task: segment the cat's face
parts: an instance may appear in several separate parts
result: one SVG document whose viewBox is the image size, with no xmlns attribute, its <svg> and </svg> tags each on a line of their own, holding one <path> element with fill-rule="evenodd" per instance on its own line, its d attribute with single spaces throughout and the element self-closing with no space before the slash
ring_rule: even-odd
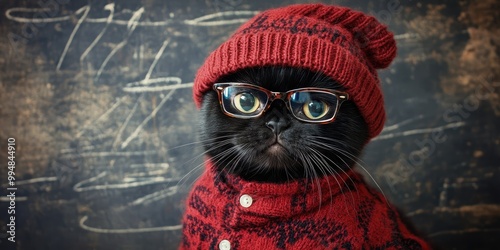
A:
<svg viewBox="0 0 500 250">
<path fill-rule="evenodd" d="M 344 102 L 340 107 L 334 121 L 326 124 L 310 123 L 299 120 L 291 114 L 284 101 L 276 99 L 265 112 L 259 117 L 248 119 L 235 118 L 224 114 L 220 106 L 216 91 L 209 91 L 204 97 L 202 108 L 201 130 L 202 142 L 208 155 L 220 171 L 226 171 L 238 175 L 247 180 L 266 182 L 282 182 L 300 178 L 316 178 L 320 176 L 341 173 L 354 164 L 368 138 L 368 129 L 356 106 L 350 101 Z M 218 82 L 235 82 L 246 83 L 262 87 L 271 91 L 284 92 L 294 89 L 312 87 L 339 90 L 341 86 L 325 76 L 302 69 L 283 67 L 261 67 L 241 70 L 233 74 L 221 78 Z"/>
</svg>

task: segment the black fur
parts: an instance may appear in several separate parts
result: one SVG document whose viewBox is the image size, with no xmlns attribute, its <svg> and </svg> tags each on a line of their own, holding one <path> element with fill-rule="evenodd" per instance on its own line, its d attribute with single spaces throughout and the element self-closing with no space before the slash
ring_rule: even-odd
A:
<svg viewBox="0 0 500 250">
<path fill-rule="evenodd" d="M 278 183 L 300 178 L 316 178 L 323 175 L 339 173 L 354 165 L 368 139 L 368 128 L 354 103 L 350 100 L 343 103 L 334 122 L 327 124 L 313 124 L 299 121 L 294 118 L 287 109 L 284 102 L 277 99 L 261 117 L 252 119 L 241 119 L 229 117 L 222 113 L 215 90 L 209 91 L 204 97 L 201 113 L 201 137 L 208 154 L 213 160 L 220 171 L 224 170 L 238 175 L 247 180 Z M 333 80 L 319 73 L 312 72 L 306 69 L 272 66 L 247 68 L 221 78 L 217 82 L 238 82 L 254 84 L 270 90 L 283 92 L 293 89 L 307 87 L 315 87 L 342 90 L 342 86 Z M 265 123 L 272 120 L 279 123 L 282 128 L 278 136 L 283 147 L 269 149 L 275 140 L 275 133 Z M 331 148 L 325 147 L 326 143 Z"/>
</svg>

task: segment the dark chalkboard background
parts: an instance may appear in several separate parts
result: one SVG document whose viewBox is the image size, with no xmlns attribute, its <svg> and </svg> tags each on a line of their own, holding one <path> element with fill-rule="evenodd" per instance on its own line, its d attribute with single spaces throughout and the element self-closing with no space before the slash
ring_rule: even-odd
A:
<svg viewBox="0 0 500 250">
<path fill-rule="evenodd" d="M 0 248 L 41 249 L 176 249 L 180 238 L 180 222 L 186 194 L 199 173 L 203 159 L 201 148 L 197 142 L 197 112 L 191 99 L 191 87 L 195 72 L 209 52 L 223 41 L 244 21 L 260 10 L 304 1 L 273 1 L 211 0 L 201 1 L 119 0 L 114 2 L 54 0 L 32 1 L 7 0 L 0 2 L 0 222 Z M 499 1 L 482 1 L 342 1 L 323 1 L 346 6 L 372 14 L 388 25 L 395 34 L 399 48 L 398 56 L 390 68 L 380 72 L 388 117 L 385 129 L 366 149 L 362 164 L 391 201 L 400 207 L 438 249 L 499 249 L 500 239 L 500 137 L 498 127 L 500 123 L 500 36 Z M 6 240 L 9 204 L 7 174 L 7 138 L 16 139 L 16 196 L 15 245 Z"/>
</svg>

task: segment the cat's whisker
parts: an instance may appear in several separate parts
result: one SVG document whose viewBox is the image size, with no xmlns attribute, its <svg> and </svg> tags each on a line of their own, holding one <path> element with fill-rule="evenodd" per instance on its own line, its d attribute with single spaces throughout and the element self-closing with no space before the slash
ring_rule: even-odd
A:
<svg viewBox="0 0 500 250">
<path fill-rule="evenodd" d="M 328 169 L 324 169 L 322 162 L 323 161 L 316 156 L 317 155 L 311 154 L 310 157 L 311 159 L 316 165 L 323 174 L 325 176 L 327 175 L 326 171 L 328 171 Z M 318 179 L 316 174 L 315 173 L 315 178 L 319 193 L 319 204 L 318 213 L 321 209 L 322 199 L 321 185 L 320 184 L 319 177 Z M 332 195 L 332 193 L 330 185 L 328 178 L 327 181 L 329 190 L 330 198 Z M 312 172 L 316 172 L 314 167 L 313 169 L 312 167 L 310 168 L 314 171 Z"/>
<path fill-rule="evenodd" d="M 289 181 L 294 178 L 293 177 L 291 173 L 290 174 L 289 170 L 293 170 L 294 169 L 289 169 L 289 166 L 284 166 L 285 173 L 287 178 L 287 181 Z M 285 154 L 282 156 L 288 159 L 288 162 L 295 161 L 297 160 L 292 158 L 287 154 Z M 284 158 L 283 161 L 285 161 Z"/>
<path fill-rule="evenodd" d="M 306 178 L 306 180 L 309 176 L 311 179 L 314 178 L 313 174 L 312 169 L 309 164 L 307 160 L 306 159 L 305 155 L 300 151 L 298 151 L 297 154 L 298 157 L 301 162 L 301 163 L 304 167 L 304 169 Z"/>
<path fill-rule="evenodd" d="M 254 159 L 253 154 L 251 154 L 250 149 L 251 151 L 251 146 L 245 144 L 241 144 L 236 146 L 238 150 L 237 151 L 237 160 L 234 165 L 235 168 L 240 162 L 243 164 L 250 164 Z M 260 170 L 258 169 L 253 169 L 254 172 L 258 172 Z"/>
<path fill-rule="evenodd" d="M 343 149 L 332 144 L 325 143 L 316 141 L 310 140 L 310 142 L 321 148 L 326 149 L 332 150 L 336 152 L 340 153 L 348 158 L 358 165 L 362 165 L 361 162 L 365 163 L 360 158 L 353 154 Z M 346 167 L 351 168 L 349 164 L 348 164 L 340 157 L 339 157 L 346 165 Z"/>
<path fill-rule="evenodd" d="M 342 149 L 332 146 L 320 142 L 314 141 L 310 141 L 310 143 L 318 147 L 331 150 L 338 153 L 343 154 Z M 322 155 L 329 161 L 335 165 L 338 169 L 342 171 L 343 174 L 347 175 L 354 187 L 356 187 L 356 184 L 343 168 L 342 168 L 335 162 L 329 158 L 325 156 L 320 151 L 316 152 Z M 348 163 L 341 157 L 338 158 L 344 163 L 344 164 L 346 168 L 351 169 L 352 169 Z M 351 159 L 352 160 L 355 162 L 357 162 L 355 160 Z"/>
<path fill-rule="evenodd" d="M 347 172 L 335 162 L 329 158 L 325 156 L 325 155 L 318 151 L 317 153 L 323 155 L 326 159 L 327 160 L 334 164 L 340 171 L 347 176 L 353 185 L 356 189 L 356 191 L 358 194 L 359 195 L 358 191 L 356 187 L 357 185 Z M 341 157 L 338 158 L 344 163 L 344 164 L 346 168 L 351 169 L 352 169 L 348 163 Z M 332 148 L 333 151 L 343 154 L 340 151 L 340 149 L 336 149 Z M 317 142 L 312 142 L 312 143 L 317 145 Z M 337 174 L 338 174 L 336 171 L 334 172 Z M 346 183 L 345 183 L 346 185 L 348 184 Z M 320 144 L 319 146 L 321 146 Z"/>
<path fill-rule="evenodd" d="M 188 176 L 200 170 L 205 165 L 208 160 L 204 160 L 203 162 L 199 164 L 194 167 L 187 173 L 177 182 L 177 186 L 180 187 L 181 187 L 185 184 L 188 179 Z M 198 175 L 189 185 L 186 185 L 189 187 L 193 185 L 201 176 L 202 175 Z"/>
<path fill-rule="evenodd" d="M 313 178 L 312 173 L 310 173 L 310 168 L 307 166 L 305 165 L 308 163 L 306 163 L 302 153 L 300 152 L 301 151 L 297 152 L 297 157 L 298 157 L 300 161 L 302 166 L 304 166 L 303 168 L 305 179 Z"/>
<path fill-rule="evenodd" d="M 310 170 L 311 174 L 311 176 L 313 179 L 317 179 L 318 176 L 309 157 L 308 157 L 304 154 L 300 153 L 301 157 L 301 158 L 306 169 Z"/>
<path fill-rule="evenodd" d="M 222 136 L 214 138 L 192 142 L 180 145 L 168 149 L 164 152 L 169 152 L 169 151 L 181 148 L 188 146 L 206 143 L 212 141 L 221 140 L 219 139 L 228 138 L 232 137 L 229 135 L 225 135 L 227 136 Z M 201 156 L 205 155 L 207 152 L 208 151 L 203 151 L 203 152 L 197 155 L 191 160 L 187 163 L 189 163 L 197 159 Z M 221 142 L 230 141 L 228 140 L 222 140 L 224 141 L 219 141 Z"/>
<path fill-rule="evenodd" d="M 189 146 L 204 144 L 209 142 L 214 141 L 220 140 L 226 138 L 230 138 L 233 136 L 229 135 L 224 135 L 218 137 L 202 140 L 198 140 L 194 142 L 190 142 L 185 144 L 183 144 L 170 148 L 169 147 L 166 151 L 162 151 L 162 153 L 167 153 L 171 151 Z M 201 156 L 205 155 L 207 151 L 205 151 L 200 154 L 196 155 L 193 159 L 186 163 L 190 163 L 193 161 L 197 159 Z"/>
<path fill-rule="evenodd" d="M 300 161 L 300 162 L 303 167 L 304 173 L 305 171 L 306 180 L 313 179 L 314 179 L 313 175 L 313 171 L 311 167 L 309 165 L 307 161 L 305 156 L 299 151 L 297 151 L 297 156 Z"/>
<path fill-rule="evenodd" d="M 195 156 L 190 162 L 194 161 L 200 157 L 205 155 L 209 152 L 208 151 L 229 145 L 230 144 L 226 143 L 230 141 L 230 139 L 226 139 L 221 141 L 216 142 L 210 150 L 206 150 L 203 152 Z M 198 171 L 201 167 L 205 165 L 208 160 L 204 160 L 202 163 L 193 168 L 180 179 L 177 184 L 179 186 L 186 184 L 184 183 L 180 183 L 184 180 L 187 180 L 187 177 L 192 174 Z M 228 136 L 221 136 L 213 139 L 219 139 L 227 137 Z M 199 177 L 192 181 L 195 182 Z M 210 140 L 206 140 L 204 141 L 208 141 Z M 192 185 L 193 183 L 189 184 Z"/>
<path fill-rule="evenodd" d="M 188 142 L 190 143 L 183 144 L 167 149 L 167 151 L 182 148 L 188 146 L 200 144 L 202 144 L 206 142 L 219 140 L 223 138 L 230 137 L 232 136 L 230 135 L 224 135 L 226 136 L 222 136 L 214 138 L 212 138 L 203 140 L 199 140 L 192 142 Z"/>
<path fill-rule="evenodd" d="M 225 138 L 230 138 L 233 136 L 229 135 L 226 135 L 218 137 L 204 140 L 198 140 L 194 142 L 190 142 L 173 147 L 161 152 L 163 153 L 167 153 L 171 151 L 189 146 L 198 145 L 208 142 L 213 141 L 219 140 Z M 188 176 L 194 173 L 200 169 L 200 168 L 204 163 L 204 162 L 200 164 L 199 164 L 191 169 L 188 173 L 184 174 L 178 181 L 176 185 L 180 187 L 184 185 L 183 181 L 187 179 Z M 199 158 L 199 157 L 203 156 L 208 152 L 206 151 L 202 152 L 202 153 L 195 155 L 192 159 L 187 162 L 186 162 L 181 165 L 187 165 L 193 162 Z"/>
<path fill-rule="evenodd" d="M 367 169 L 361 163 L 361 162 L 365 163 L 360 158 L 347 151 L 333 145 L 319 142 L 315 141 L 310 141 L 317 144 L 317 146 L 320 146 L 326 149 L 330 149 L 335 151 L 343 155 L 351 160 L 364 171 L 375 184 L 378 189 L 381 193 L 387 203 L 389 203 L 389 202 L 386 196 L 378 182 L 375 179 Z M 325 138 L 321 137 L 321 139 L 330 139 L 332 138 Z M 333 139 L 330 141 L 337 141 Z"/>
<path fill-rule="evenodd" d="M 318 192 L 319 206 L 318 211 L 320 211 L 322 202 L 322 197 L 321 184 L 319 180 L 319 177 L 317 173 L 313 163 L 314 159 L 312 159 L 308 154 L 307 157 L 304 153 L 300 152 L 299 151 L 302 161 L 303 161 L 304 169 L 308 169 L 312 174 L 311 175 L 311 179 L 306 179 L 306 181 L 315 181 L 318 189 L 319 194 Z M 320 172 L 321 170 L 323 174 L 326 174 L 322 168 L 321 169 L 321 165 L 319 165 Z M 330 189 L 330 193 L 331 195 L 331 191 Z"/>
<path fill-rule="evenodd" d="M 339 176 L 339 174 L 335 169 L 330 167 L 327 163 L 327 161 L 331 162 L 332 163 L 346 175 L 347 175 L 351 182 L 352 182 L 357 194 L 359 195 L 356 185 L 352 179 L 350 177 L 338 164 L 331 160 L 319 151 L 313 150 L 313 154 L 314 154 L 322 159 L 321 163 L 329 172 L 334 178 L 336 181 L 340 189 L 339 189 L 341 193 L 344 200 L 344 204 L 346 204 L 345 209 L 346 209 L 346 213 L 349 213 L 350 210 L 348 208 L 345 194 L 343 190 L 343 187 L 338 180 L 337 176 Z M 355 201 L 352 192 L 350 192 L 351 200 L 354 207 L 354 205 Z M 344 186 L 348 187 L 348 184 L 345 179 L 342 179 Z"/>
<path fill-rule="evenodd" d="M 246 159 L 245 154 L 246 156 L 245 149 L 246 151 L 244 144 L 241 148 L 237 146 L 235 147 L 236 155 L 231 161 L 230 160 L 231 166 L 230 172 L 232 172 L 236 171 L 235 169 L 239 164 L 240 162 L 245 161 L 246 161 Z M 235 161 L 232 164 L 231 162 Z"/>
<path fill-rule="evenodd" d="M 335 165 L 335 166 L 341 170 L 342 170 L 338 165 L 323 154 L 317 150 L 311 149 L 313 154 L 314 155 L 319 158 L 320 158 L 320 163 L 322 167 L 326 168 L 326 169 L 331 176 L 333 176 L 337 183 L 339 187 L 339 189 L 341 193 L 345 204 L 345 195 L 343 191 L 343 187 L 338 180 L 337 176 L 339 176 L 339 174 L 334 168 L 330 167 L 327 161 L 329 161 Z M 342 179 L 344 186 L 348 186 L 347 182 L 343 179 Z M 352 192 L 351 195 L 352 197 Z"/>
<path fill-rule="evenodd" d="M 310 135 L 311 139 L 317 139 L 325 141 L 329 141 L 336 144 L 348 147 L 352 149 L 357 153 L 359 154 L 361 153 L 360 149 L 354 146 L 349 144 L 344 141 L 335 138 L 323 137 L 325 136 Z M 325 144 L 330 145 L 332 145 L 327 142 L 324 142 Z M 314 141 L 318 142 L 317 140 Z"/>
<path fill-rule="evenodd" d="M 225 150 L 214 156 L 212 156 L 212 159 L 214 159 L 217 161 L 212 161 L 212 163 L 215 167 L 216 166 L 220 165 L 220 162 L 226 158 L 228 158 L 235 155 L 233 154 L 236 153 L 237 153 L 237 149 L 234 145 L 230 148 Z M 225 171 L 227 167 L 232 168 L 236 167 L 230 163 L 236 159 L 233 156 L 228 163 L 224 166 L 222 167 L 222 171 L 218 171 L 217 176 L 216 174 L 216 179 L 218 179 L 220 175 L 224 171 Z"/>
</svg>

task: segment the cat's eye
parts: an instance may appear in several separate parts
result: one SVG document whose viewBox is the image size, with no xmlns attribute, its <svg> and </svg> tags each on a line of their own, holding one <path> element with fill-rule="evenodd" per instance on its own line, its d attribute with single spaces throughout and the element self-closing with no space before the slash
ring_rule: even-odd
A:
<svg viewBox="0 0 500 250">
<path fill-rule="evenodd" d="M 219 100 L 223 113 L 232 117 L 244 119 L 249 119 L 259 117 L 270 107 L 272 102 L 277 99 L 283 100 L 291 114 L 298 120 L 305 122 L 322 124 L 332 122 L 338 112 L 340 106 L 348 97 L 347 93 L 334 90 L 319 88 L 304 88 L 296 89 L 285 92 L 273 92 L 261 87 L 244 83 L 216 83 L 213 87 L 218 94 Z"/>
<path fill-rule="evenodd" d="M 328 120 L 334 117 L 339 103 L 337 96 L 333 95 L 329 92 L 313 90 L 309 89 L 303 89 L 292 94 L 289 99 L 289 106 L 294 116 L 300 120 L 310 122 L 314 122 Z"/>
<path fill-rule="evenodd" d="M 219 92 L 219 100 L 223 109 L 224 113 L 229 114 L 236 117 L 255 117 L 261 114 L 266 104 L 268 98 L 267 94 L 257 89 L 251 88 L 245 88 L 234 86 L 230 86 L 223 89 Z"/>
<path fill-rule="evenodd" d="M 312 120 L 315 120 L 323 118 L 328 112 L 329 110 L 329 106 L 324 102 L 316 100 L 311 100 L 305 103 L 304 102 L 303 109 L 304 115 L 308 118 Z"/>
<path fill-rule="evenodd" d="M 237 94 L 233 99 L 233 104 L 236 109 L 241 112 L 246 114 L 250 114 L 255 112 L 261 105 L 259 99 L 252 94 L 247 92 L 242 92 L 244 93 Z"/>
</svg>

